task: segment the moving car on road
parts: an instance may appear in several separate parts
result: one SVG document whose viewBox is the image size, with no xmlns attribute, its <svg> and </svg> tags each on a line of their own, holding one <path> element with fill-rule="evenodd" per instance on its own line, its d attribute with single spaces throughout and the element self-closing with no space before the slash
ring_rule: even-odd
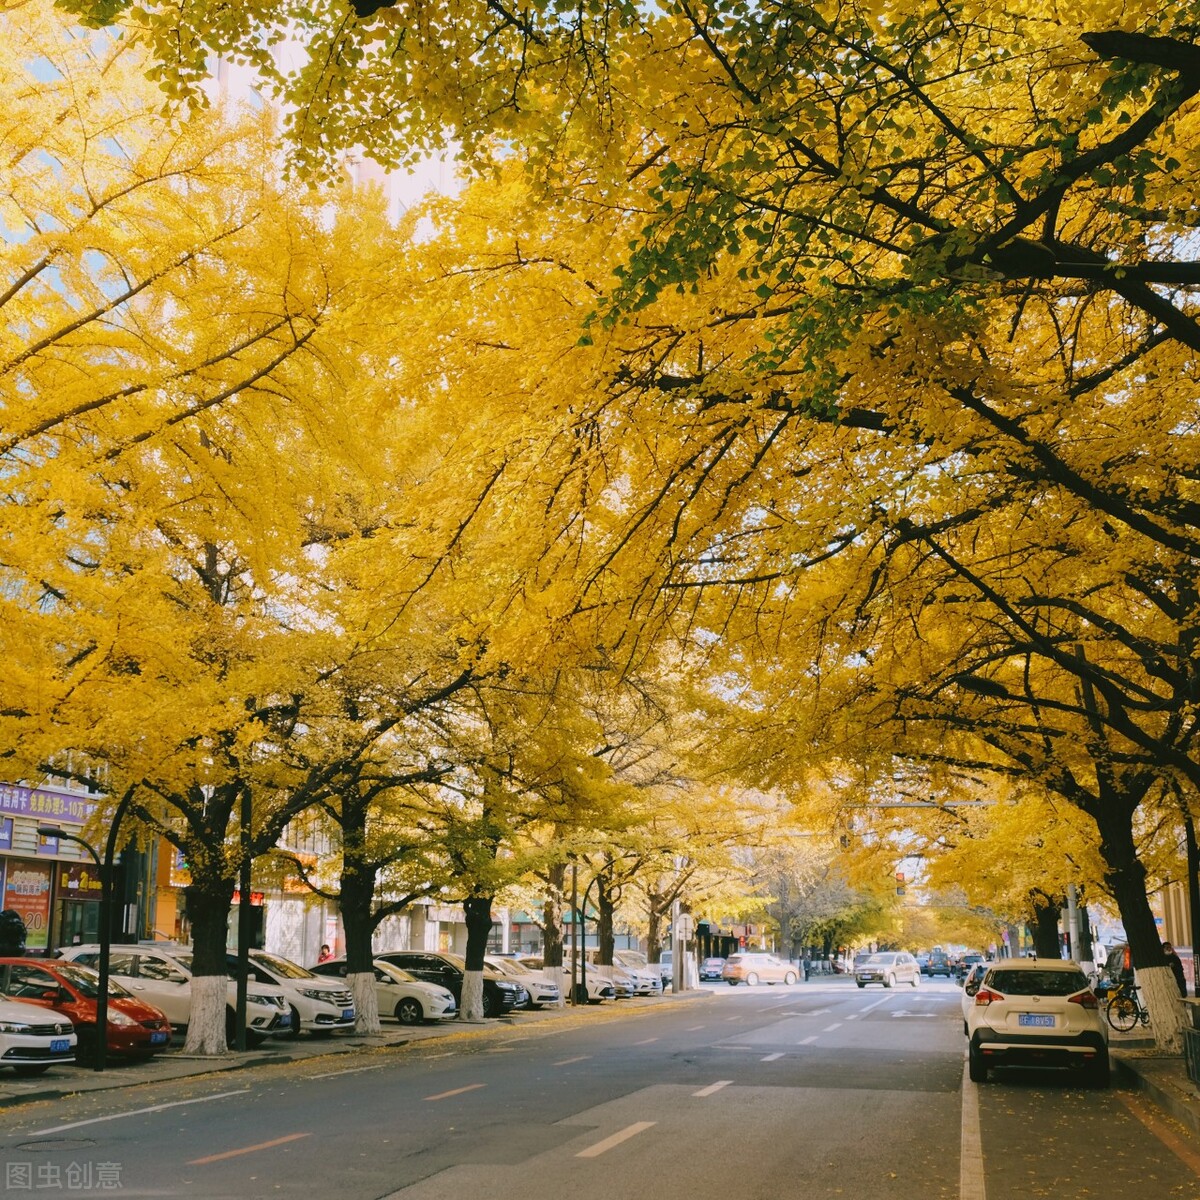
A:
<svg viewBox="0 0 1200 1200">
<path fill-rule="evenodd" d="M 1107 1029 L 1098 1002 L 1081 967 L 1073 961 L 1036 959 L 1004 959 L 989 965 L 968 1012 L 968 1074 L 973 1082 L 985 1082 L 992 1068 L 1015 1066 L 1063 1068 L 1083 1074 L 1095 1087 L 1107 1087 L 1110 1076 Z"/>
<path fill-rule="evenodd" d="M 747 952 L 731 955 L 726 959 L 722 969 L 722 978 L 732 986 L 743 983 L 750 987 L 760 983 L 773 984 L 777 983 L 794 984 L 798 978 L 797 968 L 767 952 Z"/>
<path fill-rule="evenodd" d="M 699 969 L 699 981 L 720 981 L 723 977 L 723 970 L 726 959 L 719 957 L 706 957 L 701 962 Z"/>
<path fill-rule="evenodd" d="M 916 988 L 920 982 L 921 970 L 914 956 L 904 951 L 885 951 L 872 954 L 862 963 L 856 967 L 854 973 L 856 985 L 861 989 L 871 983 L 880 983 L 886 988 L 892 988 L 898 983 L 907 983 Z"/>
</svg>

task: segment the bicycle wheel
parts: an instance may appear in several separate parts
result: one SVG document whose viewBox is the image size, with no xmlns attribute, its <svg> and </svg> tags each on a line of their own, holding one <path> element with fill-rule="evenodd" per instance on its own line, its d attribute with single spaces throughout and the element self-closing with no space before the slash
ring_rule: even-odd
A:
<svg viewBox="0 0 1200 1200">
<path fill-rule="evenodd" d="M 1127 1032 L 1133 1029 L 1139 1019 L 1139 1010 L 1138 1006 L 1133 998 L 1124 994 L 1118 994 L 1111 998 L 1106 1008 L 1106 1016 L 1109 1023 L 1114 1029 L 1120 1032 Z"/>
</svg>

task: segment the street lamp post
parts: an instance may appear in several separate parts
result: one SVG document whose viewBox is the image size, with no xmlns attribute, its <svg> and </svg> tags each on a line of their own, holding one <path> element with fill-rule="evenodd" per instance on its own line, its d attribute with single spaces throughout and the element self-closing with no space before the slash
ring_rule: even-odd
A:
<svg viewBox="0 0 1200 1200">
<path fill-rule="evenodd" d="M 39 827 L 37 832 L 40 836 L 72 841 L 84 847 L 95 862 L 100 874 L 101 890 L 99 928 L 98 994 L 96 1005 L 96 1040 L 94 1062 L 94 1071 L 103 1071 L 106 1066 L 109 965 L 110 961 L 113 864 L 119 827 L 127 805 L 132 796 L 132 791 L 127 791 L 115 808 L 102 861 L 93 846 L 83 838 L 57 827 Z"/>
</svg>

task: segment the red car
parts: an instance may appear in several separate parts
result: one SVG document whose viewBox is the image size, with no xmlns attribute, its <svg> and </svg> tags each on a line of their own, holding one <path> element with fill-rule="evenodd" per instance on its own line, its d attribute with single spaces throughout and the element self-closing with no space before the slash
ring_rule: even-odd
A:
<svg viewBox="0 0 1200 1200">
<path fill-rule="evenodd" d="M 99 994 L 99 976 L 95 970 L 75 963 L 50 959 L 0 958 L 0 991 L 6 998 L 47 1008 L 70 1019 L 74 1025 L 78 1039 L 77 1060 L 85 1060 L 91 1056 L 96 1037 L 96 1001 Z M 138 998 L 114 981 L 110 980 L 107 1013 L 107 1055 L 147 1057 L 167 1047 L 171 1039 L 171 1025 L 162 1011 Z"/>
</svg>

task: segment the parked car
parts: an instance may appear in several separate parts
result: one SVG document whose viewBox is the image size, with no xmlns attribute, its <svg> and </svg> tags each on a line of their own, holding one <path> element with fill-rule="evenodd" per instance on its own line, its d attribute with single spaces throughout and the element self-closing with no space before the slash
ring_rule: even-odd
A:
<svg viewBox="0 0 1200 1200">
<path fill-rule="evenodd" d="M 961 1001 L 964 1034 L 968 1033 L 968 1013 L 974 1002 L 974 997 L 990 964 L 986 962 L 979 962 L 971 965 L 962 982 L 963 990 Z"/>
<path fill-rule="evenodd" d="M 34 1005 L 13 1000 L 0 999 L 0 1066 L 12 1067 L 18 1075 L 27 1076 L 41 1074 L 53 1065 L 74 1063 L 77 1041 L 72 1023 L 69 1019 L 56 1013 L 39 1011 Z"/>
<path fill-rule="evenodd" d="M 515 980 L 524 987 L 529 996 L 528 1007 L 536 1009 L 548 1005 L 558 1005 L 562 1000 L 562 989 L 559 983 L 551 980 L 542 972 L 531 968 L 523 960 L 501 957 L 485 956 L 485 964 L 494 970 Z"/>
<path fill-rule="evenodd" d="M 405 950 L 379 952 L 375 957 L 403 968 L 419 980 L 440 985 L 451 992 L 460 1011 L 462 1004 L 462 987 L 467 964 L 461 956 L 444 952 Z M 486 967 L 483 972 L 483 1009 L 485 1017 L 497 1017 L 527 1002 L 527 990 L 518 982 Z"/>
<path fill-rule="evenodd" d="M 454 1017 L 458 1010 L 454 995 L 443 986 L 419 980 L 405 970 L 380 958 L 373 961 L 376 998 L 380 1015 L 393 1017 L 402 1025 L 416 1025 L 424 1022 Z M 320 976 L 344 980 L 347 972 L 347 964 L 344 956 L 326 960 L 314 966 L 311 971 Z"/>
<path fill-rule="evenodd" d="M 316 975 L 311 971 L 285 958 L 252 948 L 248 953 L 249 978 L 257 982 L 277 986 L 285 993 L 290 1010 L 292 1035 L 302 1032 L 324 1035 L 340 1030 L 353 1030 L 356 1017 L 353 995 L 343 982 Z M 232 953 L 227 957 L 231 974 L 237 974 L 237 956 Z"/>
<path fill-rule="evenodd" d="M 51 959 L 0 958 L 0 990 L 6 998 L 38 1006 L 68 1019 L 74 1028 L 77 1040 L 76 1057 L 81 1060 L 93 1058 L 97 1042 L 97 1001 L 100 994 L 98 972 L 80 964 Z M 161 1010 L 134 995 L 111 978 L 108 985 L 106 1024 L 106 1055 L 148 1058 L 169 1045 L 172 1031 L 170 1022 Z"/>
<path fill-rule="evenodd" d="M 798 978 L 797 968 L 768 952 L 742 952 L 729 956 L 722 967 L 722 978 L 732 986 L 742 983 L 752 987 L 760 982 L 770 984 L 781 983 L 794 984 Z"/>
<path fill-rule="evenodd" d="M 1006 959 L 990 964 L 967 1012 L 969 1078 L 976 1083 L 987 1081 L 989 1069 L 1014 1066 L 1063 1068 L 1084 1074 L 1095 1087 L 1107 1087 L 1110 1076 L 1107 1026 L 1097 1000 L 1080 965 L 1071 961 L 1044 959 Z"/>
<path fill-rule="evenodd" d="M 906 951 L 885 951 L 875 953 L 869 956 L 866 961 L 855 968 L 854 974 L 856 985 L 861 989 L 872 983 L 880 983 L 886 988 L 892 988 L 898 983 L 907 983 L 916 988 L 920 981 L 921 971 L 914 956 Z"/>
<path fill-rule="evenodd" d="M 192 948 L 179 943 L 122 944 L 111 947 L 109 965 L 110 976 L 139 998 L 162 1010 L 175 1028 L 186 1029 L 191 1014 Z M 291 1014 L 284 992 L 276 985 L 249 979 L 246 996 L 247 1044 L 259 1045 L 268 1037 L 290 1034 Z M 99 945 L 83 944 L 62 948 L 63 959 L 95 968 L 99 964 Z M 235 1028 L 237 992 L 237 979 L 231 976 L 227 982 L 227 1036 L 232 1039 Z"/>
<path fill-rule="evenodd" d="M 637 993 L 639 984 L 633 973 L 618 963 L 600 963 L 599 958 L 599 950 L 589 949 L 584 952 L 584 962 L 586 962 L 586 974 L 590 976 L 594 974 L 599 978 L 605 979 L 612 984 L 616 999 L 630 999 Z"/>
<path fill-rule="evenodd" d="M 661 950 L 658 966 L 663 989 L 673 985 L 673 951 L 669 948 Z"/>
<path fill-rule="evenodd" d="M 699 969 L 699 981 L 720 981 L 723 977 L 723 970 L 726 960 L 721 957 L 706 957 L 701 962 Z"/>
<path fill-rule="evenodd" d="M 589 966 L 585 976 L 577 970 L 574 978 L 576 987 L 579 991 L 576 1000 L 580 1003 L 598 1004 L 605 1000 L 616 999 L 616 989 L 611 979 L 601 970 Z M 573 976 L 571 963 L 567 961 L 562 964 L 563 991 L 566 996 L 570 996 Z M 544 960 L 538 957 L 528 957 L 522 960 L 531 968 L 548 972 L 554 968 L 544 967 Z"/>
<path fill-rule="evenodd" d="M 614 964 L 621 967 L 634 979 L 636 995 L 660 995 L 663 990 L 660 970 L 648 963 L 646 956 L 638 951 L 622 949 L 614 952 Z"/>
</svg>

